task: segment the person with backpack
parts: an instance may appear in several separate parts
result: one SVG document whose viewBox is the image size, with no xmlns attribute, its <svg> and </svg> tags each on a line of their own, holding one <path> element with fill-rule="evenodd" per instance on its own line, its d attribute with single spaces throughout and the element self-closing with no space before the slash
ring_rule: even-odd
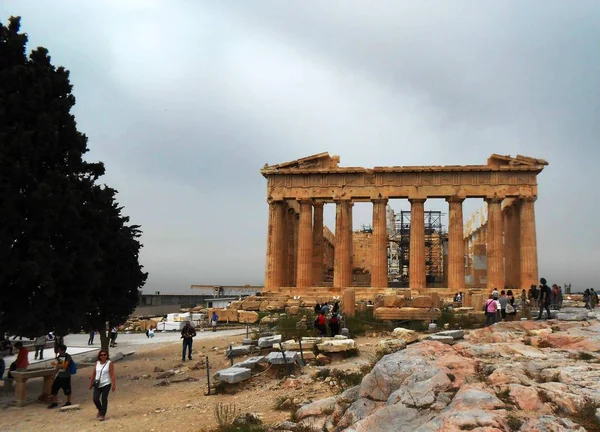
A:
<svg viewBox="0 0 600 432">
<path fill-rule="evenodd" d="M 116 391 L 116 377 L 113 363 L 109 360 L 108 352 L 104 350 L 100 350 L 98 354 L 97 361 L 91 375 L 89 389 L 93 389 L 93 401 L 98 410 L 97 417 L 100 421 L 105 420 L 108 402 L 108 396 L 110 391 Z"/>
<path fill-rule="evenodd" d="M 334 337 L 339 333 L 340 325 L 340 321 L 339 316 L 337 313 L 333 313 L 329 321 L 329 326 L 330 332 L 332 337 Z"/>
<path fill-rule="evenodd" d="M 64 345 L 58 345 L 58 355 L 55 361 L 50 364 L 58 369 L 52 385 L 51 393 L 52 403 L 47 407 L 50 409 L 58 407 L 57 398 L 58 392 L 62 389 L 67 399 L 66 403 L 62 406 L 71 406 L 71 375 L 76 374 L 76 365 L 71 356 L 66 352 L 68 348 Z"/>
<path fill-rule="evenodd" d="M 325 315 L 323 311 L 321 310 L 317 316 L 314 323 L 315 328 L 319 331 L 321 337 L 322 336 L 326 336 L 327 334 L 326 324 L 327 320 Z"/>
</svg>

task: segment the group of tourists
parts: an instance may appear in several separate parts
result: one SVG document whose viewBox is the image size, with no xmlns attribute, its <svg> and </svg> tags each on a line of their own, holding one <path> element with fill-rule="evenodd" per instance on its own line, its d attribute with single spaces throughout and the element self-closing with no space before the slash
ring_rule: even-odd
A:
<svg viewBox="0 0 600 432">
<path fill-rule="evenodd" d="M 341 317 L 339 313 L 339 302 L 336 301 L 332 307 L 326 302 L 322 304 L 317 303 L 314 308 L 314 310 L 317 315 L 313 324 L 321 336 L 327 336 L 327 328 L 329 328 L 330 335 L 333 337 L 339 334 L 341 323 Z"/>
<path fill-rule="evenodd" d="M 586 308 L 592 310 L 596 308 L 599 302 L 598 295 L 593 288 L 589 288 L 584 291 L 583 298 L 585 305 Z"/>
<path fill-rule="evenodd" d="M 516 303 L 512 290 L 502 291 L 493 290 L 486 301 L 484 307 L 486 318 L 485 325 L 488 326 L 502 320 L 515 320 L 518 307 L 527 312 L 529 308 L 539 306 L 539 312 L 536 320 L 541 320 L 546 310 L 546 319 L 550 319 L 551 309 L 558 310 L 562 309 L 563 299 L 563 294 L 560 285 L 554 284 L 550 289 L 545 278 L 540 278 L 540 286 L 531 285 L 528 292 L 522 289 L 520 303 Z M 588 295 L 584 294 L 584 299 L 588 308 L 592 308 L 593 296 L 594 298 L 593 289 L 587 290 Z M 595 301 L 594 305 L 598 303 L 598 298 L 595 294 Z"/>
</svg>

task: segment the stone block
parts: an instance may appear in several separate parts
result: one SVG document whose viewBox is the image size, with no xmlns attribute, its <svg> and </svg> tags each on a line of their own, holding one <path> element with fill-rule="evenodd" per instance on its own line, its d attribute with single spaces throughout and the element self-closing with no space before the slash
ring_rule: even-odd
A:
<svg viewBox="0 0 600 432">
<path fill-rule="evenodd" d="M 252 311 L 258 311 L 263 301 L 249 300 L 244 300 L 242 304 L 242 308 L 243 310 Z"/>
<path fill-rule="evenodd" d="M 274 344 L 279 344 L 282 340 L 282 339 L 281 335 L 273 335 L 275 336 L 260 337 L 258 341 L 258 347 L 261 348 L 268 348 L 273 347 Z"/>
<path fill-rule="evenodd" d="M 60 412 L 76 411 L 81 409 L 79 404 L 74 404 L 69 406 L 64 406 L 60 408 Z"/>
<path fill-rule="evenodd" d="M 581 312 L 571 313 L 567 313 L 559 312 L 557 315 L 557 319 L 563 321 L 585 321 L 589 318 L 586 316 L 588 315 L 587 311 L 583 311 Z"/>
<path fill-rule="evenodd" d="M 243 323 L 254 323 L 258 321 L 259 320 L 259 316 L 257 312 L 251 311 L 238 310 L 238 322 Z"/>
<path fill-rule="evenodd" d="M 411 306 L 415 308 L 429 308 L 433 307 L 433 301 L 431 297 L 427 296 L 418 296 L 411 299 Z"/>
<path fill-rule="evenodd" d="M 464 330 L 445 330 L 447 331 L 443 331 L 436 333 L 436 335 L 441 336 L 449 336 L 453 338 L 454 340 L 463 339 L 464 337 Z"/>
<path fill-rule="evenodd" d="M 238 322 L 238 314 L 237 310 L 230 309 L 226 309 L 210 308 L 208 311 L 208 316 L 211 317 L 213 312 L 216 312 L 218 317 L 218 322 Z"/>
<path fill-rule="evenodd" d="M 301 360 L 299 353 L 292 351 L 286 351 L 283 353 L 281 352 L 272 352 L 266 357 L 266 361 L 274 365 L 280 365 L 288 363 L 288 364 L 295 363 Z M 284 355 L 285 353 L 285 362 L 284 359 Z"/>
<path fill-rule="evenodd" d="M 233 357 L 245 355 L 249 354 L 251 352 L 252 346 L 246 345 L 241 345 L 237 346 L 227 347 L 225 351 L 228 358 Z"/>
<path fill-rule="evenodd" d="M 285 310 L 286 314 L 291 315 L 298 315 L 300 310 L 299 306 L 289 306 L 285 308 Z"/>
<path fill-rule="evenodd" d="M 349 329 L 345 328 L 343 328 L 340 330 L 340 334 L 345 336 L 348 337 L 350 336 Z"/>
<path fill-rule="evenodd" d="M 240 362 L 234 364 L 232 367 L 243 368 L 245 368 L 253 370 L 256 366 L 257 364 L 265 362 L 266 360 L 265 356 L 258 356 L 256 357 L 251 357 Z"/>
<path fill-rule="evenodd" d="M 266 307 L 266 311 L 272 312 L 277 311 L 284 311 L 286 307 L 286 302 L 282 300 L 279 300 L 275 301 L 269 301 Z M 262 308 L 262 303 L 261 306 Z"/>
<path fill-rule="evenodd" d="M 224 382 L 234 384 L 251 378 L 251 370 L 247 368 L 235 367 L 231 367 L 219 371 L 214 374 L 214 377 Z"/>
<path fill-rule="evenodd" d="M 419 335 L 416 331 L 407 329 L 400 327 L 393 329 L 392 335 L 396 338 L 403 340 L 406 344 L 412 343 L 419 340 Z"/>
<path fill-rule="evenodd" d="M 314 348 L 318 343 L 321 343 L 322 339 L 320 338 L 302 338 L 302 347 L 303 351 L 310 350 Z M 300 346 L 299 342 L 295 340 L 289 340 L 282 343 L 283 350 L 299 350 Z"/>
<path fill-rule="evenodd" d="M 440 336 L 436 334 L 427 337 L 428 340 L 431 340 L 441 342 L 447 344 L 453 344 L 455 340 L 454 339 L 452 336 Z"/>
<path fill-rule="evenodd" d="M 342 340 L 338 339 L 335 340 L 329 340 L 317 345 L 318 350 L 322 352 L 343 352 L 351 350 L 357 348 L 353 339 L 344 339 Z"/>
</svg>

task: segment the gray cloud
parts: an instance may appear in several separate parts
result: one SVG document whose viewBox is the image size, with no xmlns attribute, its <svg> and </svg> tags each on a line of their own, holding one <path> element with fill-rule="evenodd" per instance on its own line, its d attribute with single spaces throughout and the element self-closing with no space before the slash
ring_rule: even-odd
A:
<svg viewBox="0 0 600 432">
<path fill-rule="evenodd" d="M 150 273 L 146 291 L 186 291 L 191 283 L 263 283 L 267 214 L 265 182 L 258 171 L 265 162 L 277 163 L 324 151 L 341 155 L 343 166 L 483 164 L 491 153 L 522 154 L 549 159 L 550 165 L 540 176 L 537 209 L 540 272 L 553 282 L 572 281 L 577 288 L 593 286 L 592 266 L 600 260 L 597 196 L 600 124 L 600 57 L 596 51 L 600 36 L 600 5 L 593 1 L 563 2 L 384 2 L 339 1 L 315 2 L 278 1 L 205 3 L 144 1 L 61 1 L 50 4 L 42 0 L 0 4 L 0 16 L 21 15 L 32 48 L 39 45 L 48 47 L 55 63 L 69 68 L 78 102 L 75 113 L 80 129 L 90 137 L 90 157 L 107 163 L 106 182 L 120 191 L 120 199 L 134 222 L 144 226 L 142 262 Z M 370 223 L 370 206 L 355 205 L 355 226 Z M 445 202 L 435 199 L 426 204 L 431 209 L 447 211 Z M 326 207 L 326 222 L 333 229 L 334 208 Z M 396 210 L 410 208 L 400 200 L 391 202 Z M 474 199 L 465 205 L 472 212 L 481 202 Z"/>
</svg>

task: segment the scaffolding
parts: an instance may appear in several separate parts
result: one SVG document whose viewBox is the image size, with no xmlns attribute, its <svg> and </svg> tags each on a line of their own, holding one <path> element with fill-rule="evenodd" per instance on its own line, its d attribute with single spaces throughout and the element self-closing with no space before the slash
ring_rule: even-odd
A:
<svg viewBox="0 0 600 432">
<path fill-rule="evenodd" d="M 411 215 L 411 211 L 401 211 L 395 214 L 395 221 L 393 233 L 390 237 L 391 244 L 389 249 L 394 252 L 388 253 L 388 276 L 391 281 L 407 284 L 409 280 L 410 254 L 410 235 Z M 430 284 L 443 281 L 444 275 L 444 243 L 447 239 L 447 234 L 443 231 L 442 219 L 443 213 L 439 211 L 424 211 L 425 248 L 426 280 Z"/>
</svg>

